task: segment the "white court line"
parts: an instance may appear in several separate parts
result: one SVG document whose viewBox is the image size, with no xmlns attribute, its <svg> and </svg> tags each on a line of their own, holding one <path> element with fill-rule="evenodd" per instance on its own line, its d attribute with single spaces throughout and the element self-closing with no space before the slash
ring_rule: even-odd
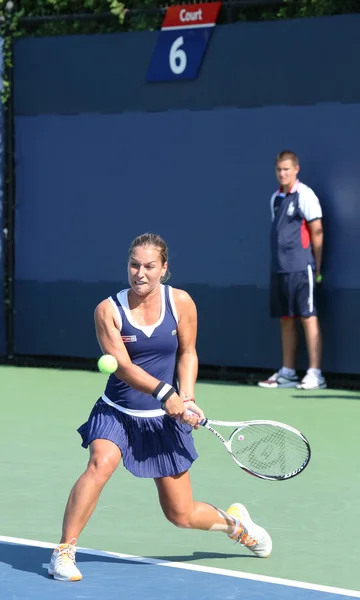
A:
<svg viewBox="0 0 360 600">
<path fill-rule="evenodd" d="M 135 562 L 173 568 L 188 570 L 218 575 L 280 585 L 315 591 L 322 592 L 356 598 L 360 598 L 360 591 L 351 590 L 285 579 L 242 572 L 230 570 L 176 562 L 171 562 L 166 560 L 149 558 L 140 556 L 89 549 L 90 548 L 77 547 L 78 551 L 87 554 L 97 556 L 118 558 L 130 562 Z M 0 536 L 0 542 L 10 543 L 28 546 L 34 546 L 44 548 L 53 549 L 58 544 L 5 536 Z"/>
</svg>

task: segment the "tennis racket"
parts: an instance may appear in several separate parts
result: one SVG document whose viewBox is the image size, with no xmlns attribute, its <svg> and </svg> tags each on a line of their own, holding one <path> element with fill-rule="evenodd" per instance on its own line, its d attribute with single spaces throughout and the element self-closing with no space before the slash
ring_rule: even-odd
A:
<svg viewBox="0 0 360 600">
<path fill-rule="evenodd" d="M 262 420 L 231 422 L 206 419 L 199 423 L 217 437 L 223 444 L 236 464 L 248 473 L 262 479 L 271 480 L 284 480 L 292 478 L 300 474 L 309 464 L 311 453 L 310 445 L 305 436 L 296 429 L 288 425 L 276 421 Z M 214 427 L 224 427 L 234 429 L 227 441 Z"/>
</svg>

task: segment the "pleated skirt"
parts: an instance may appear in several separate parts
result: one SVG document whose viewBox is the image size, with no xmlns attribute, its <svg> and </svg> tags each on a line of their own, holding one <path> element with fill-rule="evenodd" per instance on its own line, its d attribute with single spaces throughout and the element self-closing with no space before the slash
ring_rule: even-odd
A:
<svg viewBox="0 0 360 600">
<path fill-rule="evenodd" d="M 151 418 L 131 416 L 121 412 L 107 404 L 100 398 L 94 406 L 90 414 L 88 421 L 79 427 L 78 431 L 82 438 L 82 447 L 87 448 L 91 442 L 97 439 L 104 439 L 112 441 L 119 447 L 125 468 L 138 478 L 156 478 L 177 475 L 189 469 L 198 456 L 195 449 L 192 428 L 185 424 L 180 424 L 174 419 L 166 415 Z"/>
</svg>

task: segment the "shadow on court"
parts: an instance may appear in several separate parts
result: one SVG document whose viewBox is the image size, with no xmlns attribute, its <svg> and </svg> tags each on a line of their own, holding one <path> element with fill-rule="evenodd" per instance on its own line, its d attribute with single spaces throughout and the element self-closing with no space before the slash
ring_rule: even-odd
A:
<svg viewBox="0 0 360 600">
<path fill-rule="evenodd" d="M 335 588 L 331 588 L 331 593 L 321 592 L 300 584 L 296 587 L 248 578 L 230 571 L 222 573 L 212 572 L 209 566 L 206 572 L 195 569 L 188 569 L 185 565 L 180 568 L 158 568 L 165 560 L 179 563 L 201 558 L 206 559 L 237 556 L 242 555 L 195 552 L 190 555 L 154 557 L 160 561 L 156 564 L 138 560 L 126 560 L 122 558 L 92 554 L 79 550 L 77 556 L 79 566 L 84 576 L 83 580 L 75 585 L 65 585 L 51 579 L 46 573 L 52 549 L 4 541 L 0 545 L 0 600 L 7 600 L 106 600 L 137 600 L 142 597 L 151 600 L 182 600 L 186 598 L 190 600 L 276 600 L 340 600 L 344 595 L 334 594 Z M 346 595 L 360 598 L 355 591 L 354 596 Z M 175 567 L 175 563 L 169 565 Z"/>
<path fill-rule="evenodd" d="M 47 569 L 50 560 L 52 549 L 44 548 L 33 546 L 23 546 L 19 544 L 5 543 L 0 543 L 0 574 L 1 572 L 1 563 L 6 564 L 19 571 L 31 573 L 48 578 Z M 177 562 L 187 562 L 191 560 L 229 558 L 235 557 L 240 558 L 256 558 L 254 556 L 246 554 L 235 554 L 204 552 L 195 552 L 190 555 L 158 556 L 148 557 L 155 560 Z M 81 571 L 81 563 L 101 563 L 133 565 L 144 566 L 146 562 L 133 561 L 109 556 L 95 555 L 84 553 L 79 550 L 76 555 L 76 559 Z"/>
<path fill-rule="evenodd" d="M 305 391 L 304 391 L 300 394 L 292 394 L 292 398 L 300 399 L 304 400 L 305 399 L 335 399 L 356 400 L 360 400 L 360 395 L 356 395 L 334 394 L 309 394 Z"/>
<path fill-rule="evenodd" d="M 47 568 L 51 557 L 52 549 L 42 548 L 31 546 L 24 546 L 17 544 L 0 543 L 0 563 L 8 564 L 14 569 L 39 575 L 48 578 Z M 141 566 L 141 562 L 125 561 L 119 558 L 86 554 L 78 552 L 76 557 L 78 563 L 85 562 L 89 563 L 94 562 L 99 563 L 134 564 Z"/>
<path fill-rule="evenodd" d="M 256 559 L 257 557 L 252 554 L 248 553 L 227 553 L 205 552 L 198 552 L 194 551 L 191 555 L 171 555 L 154 556 L 152 555 L 148 557 L 155 560 L 161 560 L 173 562 L 186 562 L 194 560 L 205 560 L 218 559 L 237 558 Z"/>
</svg>

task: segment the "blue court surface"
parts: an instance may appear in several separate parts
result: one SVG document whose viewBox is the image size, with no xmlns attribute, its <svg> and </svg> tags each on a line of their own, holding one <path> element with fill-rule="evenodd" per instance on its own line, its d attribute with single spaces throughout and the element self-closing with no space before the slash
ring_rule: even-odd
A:
<svg viewBox="0 0 360 600">
<path fill-rule="evenodd" d="M 142 597 L 148 600 L 254 600 L 258 599 L 277 600 L 333 600 L 347 597 L 360 598 L 360 592 L 250 574 L 207 567 L 158 560 L 142 557 L 79 548 L 77 552 L 77 563 L 83 574 L 83 581 L 71 583 L 57 582 L 47 576 L 47 568 L 53 544 L 0 536 L 0 600 L 7 600 L 134 600 Z"/>
</svg>

